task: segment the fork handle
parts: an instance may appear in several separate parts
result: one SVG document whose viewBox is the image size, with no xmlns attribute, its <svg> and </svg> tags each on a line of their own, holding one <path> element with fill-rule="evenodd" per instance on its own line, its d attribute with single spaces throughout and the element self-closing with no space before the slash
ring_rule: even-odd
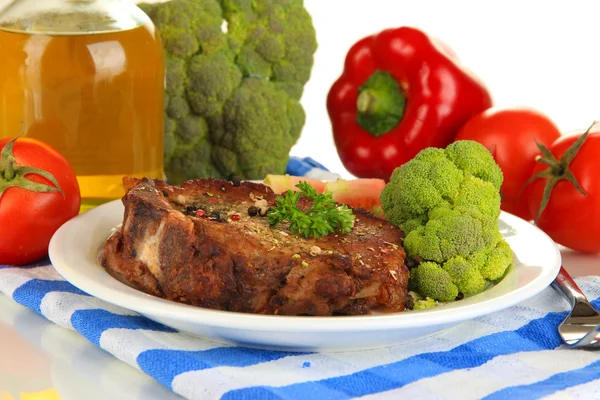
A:
<svg viewBox="0 0 600 400">
<path fill-rule="evenodd" d="M 553 282 L 552 285 L 560 291 L 566 296 L 572 307 L 579 302 L 583 302 L 588 303 L 587 299 L 581 290 L 566 270 L 561 266 L 560 270 L 556 278 Z"/>
</svg>

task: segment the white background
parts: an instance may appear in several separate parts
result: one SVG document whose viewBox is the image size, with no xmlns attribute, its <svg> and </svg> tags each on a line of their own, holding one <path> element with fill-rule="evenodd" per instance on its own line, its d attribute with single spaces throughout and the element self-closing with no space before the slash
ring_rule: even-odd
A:
<svg viewBox="0 0 600 400">
<path fill-rule="evenodd" d="M 311 79 L 306 87 L 302 102 L 307 113 L 307 121 L 301 138 L 292 151 L 293 155 L 310 156 L 324 163 L 329 168 L 348 176 L 337 155 L 333 142 L 325 101 L 328 90 L 340 73 L 347 50 L 358 39 L 386 28 L 408 25 L 417 27 L 437 36 L 453 48 L 461 60 L 483 80 L 491 92 L 496 105 L 522 104 L 536 108 L 549 116 L 563 132 L 587 127 L 596 119 L 600 119 L 600 0 L 546 0 L 505 0 L 499 1 L 473 0 L 304 0 L 313 17 L 319 44 Z"/>
<path fill-rule="evenodd" d="M 322 162 L 330 169 L 350 177 L 343 167 L 334 146 L 325 101 L 330 86 L 340 74 L 347 50 L 358 39 L 386 28 L 408 25 L 420 28 L 440 38 L 452 47 L 465 65 L 473 71 L 484 81 L 491 92 L 496 105 L 522 104 L 536 108 L 551 117 L 563 132 L 588 127 L 594 119 L 600 119 L 600 0 L 504 0 L 500 1 L 478 0 L 305 0 L 305 5 L 313 17 L 319 45 L 311 78 L 305 89 L 302 101 L 308 116 L 302 136 L 292 151 L 293 155 L 310 156 Z M 1 7 L 10 0 L 0 0 Z"/>
</svg>

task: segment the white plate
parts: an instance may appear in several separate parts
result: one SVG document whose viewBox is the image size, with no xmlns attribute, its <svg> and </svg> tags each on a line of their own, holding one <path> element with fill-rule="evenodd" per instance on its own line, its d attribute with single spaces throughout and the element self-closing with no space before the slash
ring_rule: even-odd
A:
<svg viewBox="0 0 600 400">
<path fill-rule="evenodd" d="M 118 200 L 103 205 L 76 217 L 65 224 L 58 230 L 50 242 L 49 255 L 54 266 L 65 279 L 80 289 L 100 299 L 137 312 L 164 325 L 214 341 L 240 344 L 252 347 L 283 349 L 291 351 L 334 351 L 382 347 L 429 335 L 459 323 L 512 306 L 535 295 L 548 286 L 556 276 L 561 264 L 560 252 L 552 240 L 533 225 L 508 213 L 502 213 L 500 219 L 501 231 L 515 254 L 515 265 L 500 283 L 484 292 L 466 299 L 426 310 L 364 316 L 304 317 L 256 315 L 212 310 L 177 303 L 152 296 L 126 286 L 109 275 L 97 261 L 98 253 L 111 231 L 123 221 L 123 206 Z"/>
</svg>

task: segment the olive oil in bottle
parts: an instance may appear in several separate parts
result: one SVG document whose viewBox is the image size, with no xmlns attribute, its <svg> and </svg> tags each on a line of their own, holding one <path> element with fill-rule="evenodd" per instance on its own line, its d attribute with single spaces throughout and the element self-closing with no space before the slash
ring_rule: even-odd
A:
<svg viewBox="0 0 600 400">
<path fill-rule="evenodd" d="M 123 196 L 122 176 L 163 178 L 163 158 L 164 58 L 160 38 L 150 19 L 138 8 L 127 0 L 45 0 L 19 0 L 0 13 L 0 48 L 3 56 L 0 65 L 0 138 L 13 137 L 25 129 L 26 135 L 46 142 L 63 154 L 75 170 L 82 194 L 82 211 L 107 201 Z"/>
</svg>

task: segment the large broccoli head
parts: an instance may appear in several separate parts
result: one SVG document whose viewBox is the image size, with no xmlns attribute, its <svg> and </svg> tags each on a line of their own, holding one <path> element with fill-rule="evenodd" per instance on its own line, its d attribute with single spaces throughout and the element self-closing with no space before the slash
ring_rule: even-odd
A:
<svg viewBox="0 0 600 400">
<path fill-rule="evenodd" d="M 413 159 L 395 170 L 390 181 L 383 190 L 380 199 L 385 216 L 389 221 L 401 227 L 407 235 L 404 241 L 404 247 L 409 257 L 423 261 L 419 266 L 411 271 L 411 281 L 416 291 L 423 296 L 443 301 L 452 300 L 458 293 L 473 294 L 484 290 L 487 285 L 503 276 L 512 262 L 512 251 L 499 232 L 498 219 L 500 212 L 500 197 L 499 190 L 503 180 L 502 171 L 486 148 L 475 141 L 457 141 L 445 149 L 429 148 L 422 151 Z"/>
<path fill-rule="evenodd" d="M 189 179 L 203 177 L 261 179 L 269 173 L 284 173 L 291 148 L 299 137 L 305 121 L 304 111 L 299 101 L 304 87 L 310 76 L 317 44 L 312 21 L 301 0 L 173 0 L 163 3 L 140 4 L 160 31 L 166 55 L 165 128 L 165 169 L 168 180 L 174 184 Z"/>
</svg>

